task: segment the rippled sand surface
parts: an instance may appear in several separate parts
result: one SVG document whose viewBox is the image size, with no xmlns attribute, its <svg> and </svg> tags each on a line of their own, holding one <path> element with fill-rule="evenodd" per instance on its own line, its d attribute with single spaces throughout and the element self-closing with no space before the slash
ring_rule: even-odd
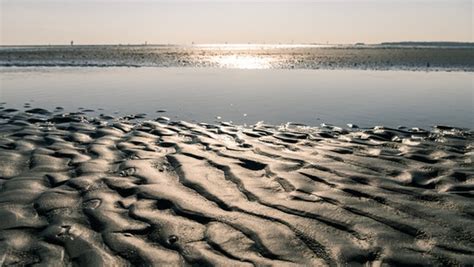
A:
<svg viewBox="0 0 474 267">
<path fill-rule="evenodd" d="M 374 69 L 378 70 L 395 69 L 418 70 L 455 70 L 474 71 L 474 50 L 473 46 L 465 47 L 435 47 L 359 46 L 329 46 L 297 45 L 259 45 L 179 46 L 167 45 L 157 46 L 118 46 L 110 45 L 108 46 L 45 46 L 23 47 L 0 47 L 0 66 L 125 66 L 188 67 L 210 67 L 244 69 Z"/>
<path fill-rule="evenodd" d="M 428 131 L 420 129 L 358 128 L 343 129 L 331 126 L 312 128 L 296 125 L 273 126 L 258 124 L 251 127 L 242 127 L 226 123 L 212 125 L 170 121 L 164 117 L 148 121 L 138 121 L 133 117 L 115 118 L 108 116 L 90 118 L 81 113 L 65 114 L 38 109 L 20 112 L 10 109 L 1 109 L 0 117 L 0 265 L 27 265 L 48 266 L 81 265 L 102 266 L 150 265 L 291 266 L 307 266 L 380 264 L 399 265 L 468 265 L 474 263 L 473 154 L 473 135 L 472 131 L 440 126 Z"/>
</svg>

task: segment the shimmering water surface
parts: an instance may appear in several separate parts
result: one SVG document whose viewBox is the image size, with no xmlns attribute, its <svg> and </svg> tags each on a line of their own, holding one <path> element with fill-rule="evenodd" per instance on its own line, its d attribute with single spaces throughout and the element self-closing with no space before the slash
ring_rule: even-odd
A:
<svg viewBox="0 0 474 267">
<path fill-rule="evenodd" d="M 421 46 L 411 45 L 407 46 L 385 45 L 313 45 L 291 44 L 282 45 L 266 44 L 216 44 L 214 45 L 194 45 L 190 46 L 168 45 L 92 45 L 70 46 L 30 46 L 10 47 L 0 46 L 0 66 L 103 66 L 111 67 L 115 66 L 168 67 L 189 67 L 198 68 L 205 67 L 243 69 L 360 69 L 385 70 L 453 70 L 474 71 L 474 45 L 470 44 L 466 45 L 438 46 L 425 45 Z"/>
<path fill-rule="evenodd" d="M 190 121 L 209 122 L 219 120 L 250 124 L 260 121 L 276 124 L 288 122 L 296 122 L 312 125 L 327 123 L 343 126 L 347 123 L 357 124 L 361 127 L 379 125 L 391 126 L 428 127 L 438 124 L 473 128 L 473 77 L 471 72 L 432 72 L 347 70 L 310 70 L 266 69 L 267 61 L 248 59 L 223 58 L 220 64 L 238 64 L 237 69 L 201 68 L 140 68 L 110 67 L 106 68 L 84 67 L 68 67 L 28 68 L 6 67 L 0 69 L 1 77 L 0 102 L 7 102 L 4 106 L 22 109 L 26 102 L 31 106 L 53 109 L 58 106 L 64 107 L 66 111 L 76 111 L 80 108 L 95 110 L 95 114 L 127 114 L 146 113 L 149 118 L 163 116 Z M 166 113 L 157 113 L 158 110 L 166 110 Z"/>
</svg>

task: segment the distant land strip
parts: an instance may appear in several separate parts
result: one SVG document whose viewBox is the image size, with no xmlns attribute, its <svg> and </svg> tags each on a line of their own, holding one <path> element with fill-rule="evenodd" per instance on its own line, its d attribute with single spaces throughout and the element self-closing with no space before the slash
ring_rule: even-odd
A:
<svg viewBox="0 0 474 267">
<path fill-rule="evenodd" d="M 362 44 L 346 46 L 278 45 L 203 45 L 189 46 L 167 45 L 104 45 L 34 46 L 0 47 L 0 66 L 7 67 L 63 66 L 84 67 L 92 66 L 105 67 L 116 67 L 120 66 L 137 67 L 196 67 L 233 68 L 290 69 L 355 69 L 388 70 L 455 71 L 474 71 L 474 47 L 472 43 L 452 43 L 440 42 L 430 43 L 408 42 L 384 43 L 380 45 L 368 45 Z"/>
</svg>

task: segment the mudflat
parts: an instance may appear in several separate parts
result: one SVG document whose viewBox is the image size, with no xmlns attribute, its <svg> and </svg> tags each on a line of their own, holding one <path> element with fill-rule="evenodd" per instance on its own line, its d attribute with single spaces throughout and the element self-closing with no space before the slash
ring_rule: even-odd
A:
<svg viewBox="0 0 474 267">
<path fill-rule="evenodd" d="M 0 116 L 0 265 L 26 265 L 49 266 L 89 265 L 100 266 L 155 265 L 290 266 L 379 265 L 468 265 L 474 263 L 474 208 L 472 204 L 474 185 L 474 136 L 471 130 L 440 126 L 429 130 L 378 127 L 359 129 L 355 124 L 346 129 L 327 125 L 315 127 L 291 124 L 275 126 L 260 123 L 246 127 L 224 122 L 213 124 L 172 121 L 165 117 L 149 120 L 128 116 L 117 118 L 110 116 L 89 117 L 83 113 L 66 113 L 36 108 L 23 111 L 1 108 Z"/>
<path fill-rule="evenodd" d="M 145 45 L 93 45 L 71 46 L 36 46 L 0 47 L 0 66 L 94 66 L 105 67 L 118 66 L 141 67 L 197 67 L 240 68 L 305 69 L 360 69 L 383 70 L 411 70 L 434 71 L 438 70 L 461 71 L 474 71 L 474 47 L 471 43 L 465 46 L 425 46 L 367 45 L 362 46 L 346 45 L 321 46 L 317 45 L 225 45 L 213 46 Z"/>
</svg>

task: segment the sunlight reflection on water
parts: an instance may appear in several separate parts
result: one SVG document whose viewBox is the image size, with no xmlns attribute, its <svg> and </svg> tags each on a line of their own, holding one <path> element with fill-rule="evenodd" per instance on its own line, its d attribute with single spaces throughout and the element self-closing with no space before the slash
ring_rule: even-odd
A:
<svg viewBox="0 0 474 267">
<path fill-rule="evenodd" d="M 222 64 L 229 64 L 233 68 L 116 68 L 54 67 L 48 68 L 0 67 L 0 102 L 6 102 L 9 108 L 21 109 L 26 102 L 33 106 L 52 110 L 59 106 L 63 107 L 65 112 L 76 112 L 79 107 L 97 110 L 97 114 L 118 114 L 122 115 L 144 113 L 151 119 L 161 116 L 156 110 L 167 110 L 166 116 L 176 120 L 207 122 L 218 120 L 232 121 L 238 124 L 263 121 L 274 125 L 291 121 L 316 126 L 323 122 L 343 126 L 350 123 L 365 127 L 380 125 L 392 127 L 402 126 L 427 128 L 436 124 L 473 128 L 472 115 L 472 72 L 434 72 L 339 70 L 284 70 L 271 68 L 257 71 L 249 71 L 248 68 L 265 68 L 279 61 L 267 61 L 268 55 L 254 57 L 225 55 L 219 59 Z"/>
<path fill-rule="evenodd" d="M 272 67 L 271 61 L 274 59 L 270 58 L 263 57 L 234 55 L 230 55 L 228 56 L 217 56 L 212 58 L 211 61 L 216 63 L 219 67 L 223 68 L 240 69 L 268 69 Z"/>
</svg>

